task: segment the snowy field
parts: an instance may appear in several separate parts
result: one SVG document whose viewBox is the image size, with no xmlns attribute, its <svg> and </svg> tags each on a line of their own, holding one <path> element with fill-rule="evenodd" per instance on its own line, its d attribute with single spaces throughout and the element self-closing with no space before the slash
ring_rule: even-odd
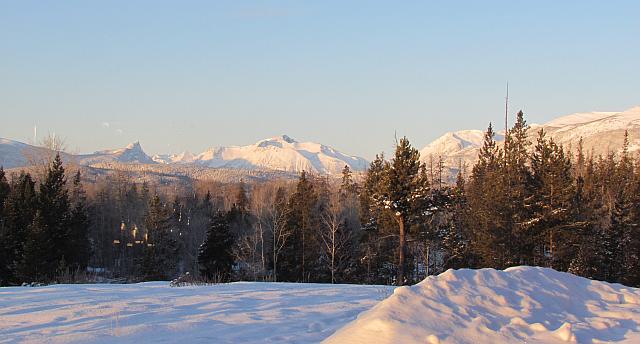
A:
<svg viewBox="0 0 640 344">
<path fill-rule="evenodd" d="M 640 343 L 640 289 L 594 281 L 544 268 L 516 267 L 501 271 L 491 269 L 473 270 L 450 270 L 436 277 L 432 276 L 415 286 L 397 288 L 392 296 L 359 316 L 357 320 L 344 327 L 326 341 L 326 343 L 403 343 L 407 344 L 418 343 L 436 344 L 441 343 L 608 343 Z"/>
<path fill-rule="evenodd" d="M 366 310 L 393 293 L 393 287 L 278 283 L 253 283 L 243 282 L 212 286 L 170 288 L 167 281 L 137 284 L 123 285 L 61 285 L 31 288 L 25 287 L 0 288 L 0 343 L 248 343 L 318 343 Z"/>
<path fill-rule="evenodd" d="M 242 282 L 213 286 L 170 288 L 165 281 L 128 285 L 64 285 L 30 288 L 0 288 L 0 343 L 59 343 L 63 342 L 98 343 L 317 343 L 326 339 L 326 343 L 350 344 L 365 343 L 586 343 L 640 343 L 640 289 L 594 281 L 544 268 L 516 267 L 501 271 L 491 269 L 475 270 L 450 270 L 438 276 L 433 276 L 414 286 L 400 288 L 372 286 Z"/>
</svg>

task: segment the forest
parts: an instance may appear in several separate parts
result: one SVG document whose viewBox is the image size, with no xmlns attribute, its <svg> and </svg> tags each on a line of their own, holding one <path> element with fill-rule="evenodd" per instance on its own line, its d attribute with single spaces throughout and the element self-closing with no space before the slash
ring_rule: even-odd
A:
<svg viewBox="0 0 640 344">
<path fill-rule="evenodd" d="M 582 145 L 572 148 L 559 146 L 541 130 L 533 143 L 523 113 L 519 111 L 515 124 L 506 132 L 504 144 L 495 142 L 493 128 L 489 124 L 477 163 L 468 171 L 461 165 L 454 183 L 447 183 L 443 163 L 425 164 L 407 138 L 398 139 L 393 156 L 377 155 L 364 175 L 356 175 L 346 166 L 340 178 L 303 173 L 295 180 L 274 179 L 260 182 L 220 183 L 192 180 L 189 186 L 152 185 L 134 180 L 124 171 L 95 182 L 84 181 L 80 171 L 68 170 L 59 155 L 51 157 L 40 173 L 24 172 L 8 174 L 0 167 L 0 285 L 19 285 L 23 283 L 72 283 L 88 279 L 127 282 L 173 279 L 188 273 L 198 280 L 220 282 L 239 280 L 408 285 L 451 268 L 506 268 L 517 264 L 548 267 L 593 279 L 640 287 L 640 161 L 630 154 L 627 136 L 622 149 L 600 157 L 583 150 Z"/>
</svg>

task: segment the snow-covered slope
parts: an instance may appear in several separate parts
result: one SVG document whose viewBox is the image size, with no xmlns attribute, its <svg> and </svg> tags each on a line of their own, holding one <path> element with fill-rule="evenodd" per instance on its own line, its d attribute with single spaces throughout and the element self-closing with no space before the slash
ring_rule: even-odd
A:
<svg viewBox="0 0 640 344">
<path fill-rule="evenodd" d="M 630 151 L 635 152 L 640 150 L 640 106 L 621 112 L 602 112 L 576 113 L 560 117 L 542 125 L 530 124 L 529 135 L 530 142 L 534 142 L 538 132 L 542 128 L 547 132 L 547 136 L 566 147 L 576 148 L 581 137 L 582 138 L 585 151 L 597 155 L 601 154 L 605 155 L 611 151 L 616 152 L 622 147 L 624 131 L 628 129 L 631 144 Z M 466 164 L 468 170 L 475 163 L 479 150 L 482 145 L 484 130 L 465 130 L 447 133 L 426 146 L 420 151 L 422 160 L 426 162 L 431 158 L 436 159 L 440 156 L 444 159 L 445 165 L 450 168 L 456 168 L 462 163 Z M 504 132 L 502 131 L 496 135 L 495 140 L 501 143 L 504 139 Z"/>
<path fill-rule="evenodd" d="M 216 168 L 220 167 L 250 169 L 258 168 L 290 172 L 298 172 L 305 171 L 326 174 L 338 174 L 347 164 L 353 171 L 362 171 L 367 168 L 368 162 L 361 158 L 346 155 L 330 147 L 321 144 L 310 142 L 299 142 L 286 135 L 283 135 L 259 141 L 253 145 L 243 146 L 217 147 L 208 150 L 196 156 L 194 162 L 201 165 Z"/>
<path fill-rule="evenodd" d="M 155 162 L 163 164 L 184 164 L 193 163 L 195 159 L 195 155 L 187 151 L 185 151 L 179 154 L 164 154 L 154 155 L 152 158 Z"/>
<path fill-rule="evenodd" d="M 393 287 L 377 286 L 277 283 L 248 283 L 242 282 L 209 286 L 170 288 L 168 282 L 149 282 L 151 283 L 116 285 L 110 284 L 61 285 L 34 288 L 22 287 L 0 288 L 0 343 L 257 343 L 317 343 L 393 292 Z"/>
<path fill-rule="evenodd" d="M 43 147 L 35 146 L 8 139 L 0 138 L 0 166 L 6 169 L 38 164 L 45 162 L 50 158 L 55 155 L 55 152 Z M 62 153 L 63 159 L 68 160 L 69 155 Z"/>
<path fill-rule="evenodd" d="M 99 151 L 92 154 L 78 155 L 77 157 L 81 165 L 91 165 L 101 163 L 107 163 L 111 162 L 124 163 L 151 164 L 157 163 L 144 152 L 139 142 L 134 142 L 122 149 Z"/>
<path fill-rule="evenodd" d="M 420 154 L 422 162 L 429 162 L 429 159 L 434 159 L 434 161 L 440 157 L 445 158 L 445 165 L 454 168 L 458 168 L 460 162 L 467 162 L 474 161 L 478 155 L 479 147 L 482 146 L 484 138 L 484 131 L 480 130 L 465 130 L 461 131 L 451 132 L 445 134 L 420 150 Z M 495 138 L 498 142 L 504 140 L 503 133 L 498 133 Z"/>
<path fill-rule="evenodd" d="M 323 343 L 381 343 L 431 343 L 602 343 L 640 343 L 640 289 L 590 280 L 550 269 L 531 267 L 516 267 L 501 271 L 491 269 L 473 270 L 449 270 L 438 276 L 431 276 L 415 286 L 397 288 L 393 295 L 366 312 L 331 336 Z"/>
<path fill-rule="evenodd" d="M 187 152 L 172 155 L 166 154 L 156 155 L 152 158 L 145 153 L 139 142 L 135 142 L 122 149 L 99 151 L 91 154 L 65 155 L 69 159 L 81 165 L 107 168 L 116 164 L 136 165 L 149 164 L 179 165 L 183 168 L 187 168 L 191 165 L 200 168 L 220 168 L 250 170 L 268 170 L 292 173 L 298 173 L 304 170 L 321 174 L 339 174 L 346 164 L 354 171 L 364 171 L 368 166 L 368 162 L 364 159 L 344 154 L 328 146 L 317 143 L 296 141 L 285 135 L 259 141 L 255 144 L 244 146 L 233 146 L 212 148 L 198 155 Z M 21 167 L 29 165 L 35 152 L 51 152 L 44 148 L 27 145 L 16 141 L 0 139 L 0 164 L 6 168 Z"/>
</svg>

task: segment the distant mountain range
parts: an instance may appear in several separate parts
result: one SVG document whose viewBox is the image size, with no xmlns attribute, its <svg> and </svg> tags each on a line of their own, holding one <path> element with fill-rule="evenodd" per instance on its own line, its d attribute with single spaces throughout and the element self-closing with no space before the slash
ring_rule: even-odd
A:
<svg viewBox="0 0 640 344">
<path fill-rule="evenodd" d="M 354 171 L 364 171 L 369 164 L 365 159 L 344 154 L 328 146 L 311 142 L 299 142 L 286 135 L 283 135 L 259 141 L 253 145 L 243 146 L 215 147 L 197 155 L 187 152 L 176 155 L 158 155 L 151 157 L 145 153 L 138 141 L 120 149 L 99 151 L 91 154 L 80 154 L 76 155 L 64 154 L 64 158 L 83 166 L 101 166 L 117 164 L 136 164 L 147 165 L 158 164 L 192 166 L 200 168 L 258 170 L 277 171 L 291 173 L 306 171 L 321 174 L 339 174 L 346 164 Z M 12 168 L 32 165 L 37 158 L 51 153 L 46 148 L 34 146 L 7 139 L 0 139 L 0 164 L 6 168 Z"/>
<path fill-rule="evenodd" d="M 623 143 L 625 129 L 629 134 L 630 144 L 629 151 L 636 154 L 640 149 L 640 105 L 621 112 L 599 112 L 577 113 L 560 117 L 542 125 L 536 124 L 531 124 L 528 134 L 530 141 L 534 143 L 540 129 L 544 129 L 548 138 L 553 138 L 555 142 L 575 151 L 582 137 L 585 154 L 605 155 L 611 152 L 617 153 L 621 148 Z M 465 130 L 446 133 L 425 147 L 420 151 L 421 159 L 426 162 L 442 157 L 446 166 L 456 170 L 461 164 L 466 165 L 469 171 L 477 159 L 480 148 L 483 143 L 485 130 Z M 504 142 L 504 131 L 498 131 L 495 138 L 499 142 Z"/>
<path fill-rule="evenodd" d="M 171 174 L 171 171 L 180 171 L 179 175 L 188 175 L 187 171 L 192 170 L 202 174 L 203 169 L 217 169 L 227 174 L 231 171 L 255 171 L 263 175 L 271 176 L 278 173 L 293 174 L 305 171 L 328 175 L 338 175 L 346 164 L 352 171 L 365 171 L 369 164 L 365 159 L 345 154 L 325 145 L 311 142 L 299 142 L 286 135 L 282 135 L 262 140 L 252 145 L 217 147 L 211 148 L 199 154 L 187 152 L 171 155 L 156 155 L 151 157 L 145 153 L 138 141 L 124 148 L 77 155 L 63 154 L 63 158 L 83 166 L 105 169 L 122 169 L 133 170 L 137 169 L 151 170 Z M 529 137 L 533 143 L 539 130 L 544 129 L 549 137 L 565 147 L 575 149 L 582 137 L 585 153 L 596 155 L 619 151 L 622 146 L 624 131 L 628 129 L 630 140 L 630 151 L 634 153 L 640 151 L 640 106 L 621 112 L 600 112 L 578 113 L 560 117 L 542 125 L 530 124 Z M 483 141 L 484 130 L 464 130 L 447 133 L 420 150 L 421 160 L 428 163 L 442 157 L 447 168 L 455 173 L 460 165 L 466 165 L 468 171 L 476 160 Z M 22 167 L 32 165 L 51 153 L 48 149 L 6 139 L 0 139 L 0 165 L 6 168 Z M 504 132 L 498 131 L 495 139 L 499 142 L 504 142 Z"/>
</svg>

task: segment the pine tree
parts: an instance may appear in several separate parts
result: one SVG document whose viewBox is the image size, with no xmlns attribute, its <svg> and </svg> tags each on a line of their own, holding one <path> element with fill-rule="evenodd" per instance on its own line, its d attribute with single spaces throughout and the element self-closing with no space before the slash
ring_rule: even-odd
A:
<svg viewBox="0 0 640 344">
<path fill-rule="evenodd" d="M 485 133 L 483 145 L 480 150 L 478 161 L 473 168 L 467 192 L 467 198 L 469 205 L 469 223 L 474 224 L 472 236 L 472 245 L 474 253 L 479 259 L 479 267 L 504 268 L 510 266 L 513 255 L 512 248 L 512 231 L 505 223 L 504 209 L 508 206 L 505 196 L 504 186 L 500 176 L 503 154 L 494 139 L 495 134 L 490 123 Z"/>
<path fill-rule="evenodd" d="M 0 215 L 2 215 L 2 211 L 4 207 L 4 202 L 8 195 L 10 191 L 10 186 L 8 182 L 6 177 L 5 172 L 2 166 L 0 166 Z M 0 227 L 3 224 L 0 222 Z M 3 221 L 1 217 L 0 221 Z"/>
<path fill-rule="evenodd" d="M 65 255 L 66 259 L 71 268 L 85 268 L 89 262 L 90 251 L 88 234 L 89 226 L 89 222 L 87 204 L 87 198 L 81 183 L 81 172 L 78 170 L 73 180 L 70 199 L 72 204 L 69 222 L 69 227 L 67 251 Z"/>
<path fill-rule="evenodd" d="M 531 163 L 534 193 L 532 205 L 533 211 L 532 219 L 526 228 L 539 238 L 537 247 L 537 254 L 538 264 L 545 264 L 550 267 L 565 271 L 569 266 L 570 261 L 574 254 L 570 238 L 575 235 L 574 219 L 571 218 L 572 212 L 572 202 L 575 192 L 570 158 L 565 155 L 563 148 L 555 144 L 553 140 L 547 140 L 544 130 L 540 130 Z"/>
<path fill-rule="evenodd" d="M 49 166 L 43 182 L 40 185 L 40 191 L 38 195 L 38 208 L 41 213 L 43 223 L 53 245 L 53 249 L 44 257 L 50 262 L 55 262 L 56 266 L 62 260 L 69 260 L 65 256 L 69 251 L 68 233 L 70 209 L 70 205 L 66 181 L 65 172 L 60 155 L 58 153 Z"/>
<path fill-rule="evenodd" d="M 0 286 L 7 285 L 10 273 L 8 265 L 9 257 L 8 247 L 4 247 L 8 244 L 7 239 L 7 235 L 5 226 L 4 203 L 10 191 L 10 187 L 7 181 L 3 167 L 0 165 Z"/>
<path fill-rule="evenodd" d="M 517 119 L 512 129 L 508 131 L 505 137 L 503 165 L 501 177 L 504 188 L 503 210 L 505 231 L 509 232 L 513 240 L 511 247 L 514 254 L 509 258 L 509 264 L 521 264 L 532 263 L 531 246 L 532 242 L 528 237 L 525 224 L 530 218 L 529 209 L 532 192 L 531 187 L 531 174 L 527 165 L 529 160 L 528 148 L 529 144 L 527 135 L 528 129 L 522 110 L 517 115 Z"/>
<path fill-rule="evenodd" d="M 350 199 L 357 195 L 358 191 L 358 187 L 357 183 L 353 180 L 353 176 L 351 171 L 348 165 L 345 165 L 342 171 L 342 179 L 339 191 L 340 196 L 342 200 Z"/>
<path fill-rule="evenodd" d="M 280 280 L 299 281 L 304 282 L 309 281 L 311 274 L 318 267 L 311 264 L 315 262 L 312 257 L 317 257 L 320 250 L 317 234 L 318 220 L 317 216 L 318 194 L 317 190 L 305 171 L 300 174 L 295 190 L 289 199 L 287 213 L 289 216 L 287 225 L 292 233 L 292 238 L 287 242 L 291 243 L 283 250 L 280 262 L 281 272 L 279 274 Z"/>
<path fill-rule="evenodd" d="M 0 263 L 0 285 L 14 284 L 19 282 L 18 275 L 18 266 L 22 259 L 25 241 L 29 233 L 29 227 L 32 223 L 35 215 L 37 203 L 35 184 L 30 175 L 22 172 L 17 179 L 13 180 L 10 185 L 10 191 L 6 197 L 4 204 L 2 223 L 0 229 Z"/>
<path fill-rule="evenodd" d="M 32 222 L 27 229 L 27 234 L 23 252 L 18 270 L 19 278 L 25 282 L 45 282 L 51 279 L 58 262 L 47 260 L 42 257 L 48 257 L 55 246 L 41 212 L 38 210 L 35 215 Z"/>
<path fill-rule="evenodd" d="M 198 258 L 198 263 L 201 274 L 210 279 L 214 278 L 220 280 L 225 281 L 229 279 L 232 268 L 234 262 L 232 254 L 233 238 L 230 232 L 230 227 L 228 214 L 217 213 L 211 217 L 208 231 L 205 240 L 199 249 Z"/>
<path fill-rule="evenodd" d="M 392 215 L 397 225 L 398 241 L 397 255 L 398 259 L 396 284 L 403 285 L 407 282 L 405 274 L 407 250 L 406 246 L 408 231 L 410 227 L 422 214 L 425 207 L 425 202 L 429 197 L 429 185 L 425 169 L 419 162 L 419 152 L 411 146 L 407 138 L 403 137 L 397 145 L 394 157 L 390 163 L 386 163 L 382 173 L 382 178 L 377 189 L 373 191 L 372 199 L 374 205 L 383 209 Z"/>
<path fill-rule="evenodd" d="M 161 201 L 159 195 L 155 194 L 150 200 L 148 212 L 145 218 L 145 225 L 148 236 L 147 246 L 145 250 L 143 261 L 142 272 L 145 280 L 164 280 L 171 279 L 176 274 L 178 250 L 178 245 L 172 225 L 172 216 L 170 211 Z"/>
<path fill-rule="evenodd" d="M 237 186 L 236 195 L 236 199 L 234 204 L 237 209 L 241 212 L 246 213 L 249 207 L 249 199 L 247 195 L 245 182 L 241 181 Z"/>
<path fill-rule="evenodd" d="M 468 207 L 465 189 L 465 180 L 463 174 L 459 172 L 456 180 L 456 184 L 452 191 L 451 200 L 451 205 L 447 212 L 450 214 L 447 225 L 442 234 L 442 247 L 444 251 L 444 269 L 469 267 L 473 266 L 472 258 L 470 254 L 470 235 L 466 221 L 468 218 Z"/>
</svg>

